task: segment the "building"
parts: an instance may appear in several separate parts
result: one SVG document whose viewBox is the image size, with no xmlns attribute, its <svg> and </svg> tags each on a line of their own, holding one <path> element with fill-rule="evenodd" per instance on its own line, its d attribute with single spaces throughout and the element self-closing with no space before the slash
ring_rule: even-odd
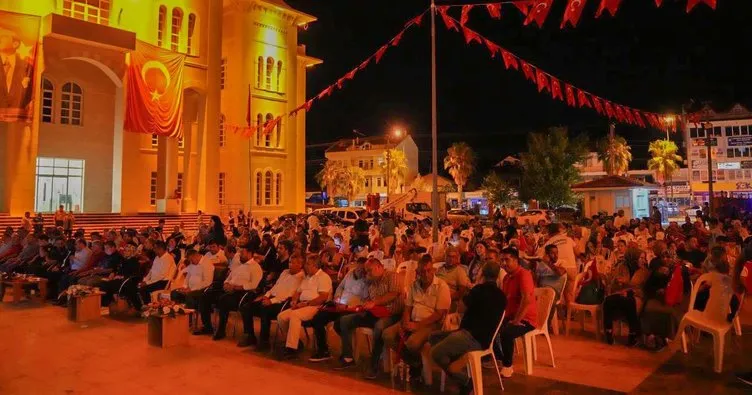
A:
<svg viewBox="0 0 752 395">
<path fill-rule="evenodd" d="M 752 111 L 740 104 L 736 104 L 724 112 L 717 111 L 705 104 L 698 112 L 692 113 L 697 122 L 687 122 L 683 131 L 686 145 L 692 196 L 696 203 L 708 202 L 708 150 L 706 143 L 709 137 L 711 142 L 711 161 L 714 193 L 731 198 L 752 198 Z"/>
<path fill-rule="evenodd" d="M 229 132 L 229 125 L 245 125 L 249 111 L 253 130 L 271 118 L 287 113 L 305 102 L 306 70 L 322 61 L 307 55 L 305 46 L 298 44 L 298 31 L 316 18 L 293 9 L 280 0 L 38 0 L 32 1 L 0 0 L 0 10 L 40 16 L 41 24 L 35 81 L 36 95 L 33 124 L 0 123 L 0 150 L 6 158 L 0 162 L 0 212 L 15 215 L 28 211 L 52 212 L 60 203 L 77 212 L 194 212 L 199 209 L 209 212 L 243 208 L 261 217 L 305 210 L 305 113 L 284 119 L 270 135 L 249 138 Z M 136 49 L 137 40 L 186 55 L 183 76 L 183 123 L 184 138 L 180 140 L 124 131 L 125 74 L 130 53 Z"/>
<path fill-rule="evenodd" d="M 650 216 L 649 191 L 657 189 L 657 185 L 651 184 L 632 178 L 620 176 L 604 176 L 598 178 L 573 185 L 572 190 L 583 195 L 583 207 L 582 212 L 584 217 L 590 217 L 604 211 L 608 216 L 623 209 L 627 218 L 642 218 Z"/>
<path fill-rule="evenodd" d="M 418 148 L 410 134 L 404 137 L 392 140 L 382 136 L 348 139 L 342 139 L 332 144 L 325 152 L 326 161 L 337 161 L 346 166 L 357 166 L 365 171 L 365 182 L 360 194 L 354 198 L 354 205 L 364 205 L 368 194 L 380 194 L 382 201 L 386 198 L 387 190 L 385 172 L 382 167 L 387 149 L 396 149 L 404 152 L 407 165 L 407 173 L 403 184 L 394 186 L 389 190 L 393 194 L 403 193 L 418 174 Z"/>
</svg>

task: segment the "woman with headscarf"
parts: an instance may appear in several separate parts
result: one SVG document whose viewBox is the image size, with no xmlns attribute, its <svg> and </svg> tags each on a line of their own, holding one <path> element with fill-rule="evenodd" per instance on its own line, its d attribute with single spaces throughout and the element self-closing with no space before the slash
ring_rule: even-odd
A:
<svg viewBox="0 0 752 395">
<path fill-rule="evenodd" d="M 208 236 L 208 240 L 214 240 L 218 245 L 223 246 L 227 244 L 227 239 L 225 233 L 225 227 L 221 220 L 219 216 L 213 215 L 211 217 L 211 226 L 209 230 Z"/>
<path fill-rule="evenodd" d="M 618 263 L 610 275 L 609 294 L 603 302 L 603 320 L 606 342 L 613 345 L 613 323 L 616 318 L 623 317 L 627 322 L 629 329 L 628 346 L 635 346 L 641 331 L 638 313 L 641 309 L 643 302 L 643 287 L 650 273 L 647 269 L 646 253 L 636 248 L 629 248 L 624 255 L 624 259 Z"/>
</svg>

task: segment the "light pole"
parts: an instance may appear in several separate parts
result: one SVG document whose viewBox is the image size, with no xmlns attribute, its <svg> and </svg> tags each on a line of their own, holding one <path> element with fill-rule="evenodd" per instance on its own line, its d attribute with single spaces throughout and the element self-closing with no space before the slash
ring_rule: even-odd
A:
<svg viewBox="0 0 752 395">
<path fill-rule="evenodd" d="M 391 151 L 392 146 L 391 141 L 392 134 L 398 139 L 403 135 L 403 130 L 398 128 L 393 130 L 393 132 L 387 134 L 386 157 L 387 172 L 385 179 L 387 189 L 386 196 L 386 202 L 389 203 L 391 187 Z"/>
<path fill-rule="evenodd" d="M 674 115 L 668 115 L 664 117 L 664 121 L 666 134 L 666 141 L 670 140 L 669 133 L 670 129 L 672 129 L 675 124 L 676 119 Z"/>
<path fill-rule="evenodd" d="M 713 170 L 711 151 L 712 153 L 712 139 L 711 135 L 709 131 L 712 131 L 713 125 L 711 122 L 703 122 L 702 125 L 705 130 L 706 136 L 707 159 L 708 171 L 708 184 L 709 206 L 709 215 L 712 216 L 714 212 L 713 187 L 713 179 L 712 168 Z"/>
<path fill-rule="evenodd" d="M 431 18 L 431 109 L 432 121 L 431 125 L 432 147 L 432 218 L 432 241 L 435 247 L 438 243 L 438 205 L 439 199 L 437 178 L 438 180 L 437 127 L 437 99 L 436 76 L 436 28 L 435 17 L 436 11 L 435 0 L 431 0 L 430 14 Z"/>
</svg>

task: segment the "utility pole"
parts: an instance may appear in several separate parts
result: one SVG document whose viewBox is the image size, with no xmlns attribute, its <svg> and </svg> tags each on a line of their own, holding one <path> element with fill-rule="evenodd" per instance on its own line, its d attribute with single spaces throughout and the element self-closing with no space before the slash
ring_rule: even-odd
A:
<svg viewBox="0 0 752 395">
<path fill-rule="evenodd" d="M 432 183 L 432 240 L 435 246 L 438 242 L 438 211 L 439 199 L 437 178 L 438 180 L 437 137 L 437 99 L 436 76 L 436 29 L 435 16 L 436 12 L 435 0 L 431 0 L 430 14 L 431 20 L 431 106 L 432 122 L 431 126 L 432 146 L 432 174 L 433 178 Z"/>
<path fill-rule="evenodd" d="M 714 207 L 713 176 L 712 169 L 713 171 L 712 156 L 712 132 L 713 126 L 711 122 L 703 122 L 702 125 L 705 130 L 706 136 L 707 157 L 708 175 L 708 185 L 709 207 L 709 215 L 712 217 L 714 214 Z"/>
</svg>

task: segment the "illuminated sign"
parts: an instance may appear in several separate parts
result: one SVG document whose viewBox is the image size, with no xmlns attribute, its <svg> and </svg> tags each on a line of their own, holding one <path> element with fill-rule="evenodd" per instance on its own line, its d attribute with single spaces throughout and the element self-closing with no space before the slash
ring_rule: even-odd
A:
<svg viewBox="0 0 752 395">
<path fill-rule="evenodd" d="M 717 165 L 717 169 L 731 170 L 740 169 L 741 169 L 741 163 L 739 162 L 718 162 Z"/>
<path fill-rule="evenodd" d="M 704 146 L 706 145 L 706 141 L 705 137 L 700 139 L 693 139 L 692 142 L 692 146 Z M 711 146 L 717 146 L 718 144 L 717 138 L 711 138 Z"/>
<path fill-rule="evenodd" d="M 752 136 L 733 136 L 727 138 L 727 145 L 730 146 L 748 146 L 752 145 Z"/>
</svg>

